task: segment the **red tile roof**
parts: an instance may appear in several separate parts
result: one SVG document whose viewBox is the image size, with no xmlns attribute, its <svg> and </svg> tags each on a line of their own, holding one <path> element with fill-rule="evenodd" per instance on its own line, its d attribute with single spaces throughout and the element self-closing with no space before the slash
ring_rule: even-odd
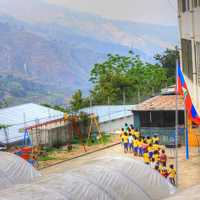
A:
<svg viewBox="0 0 200 200">
<path fill-rule="evenodd" d="M 176 110 L 176 95 L 159 95 L 161 96 L 156 96 L 145 101 L 137 105 L 133 111 L 154 111 L 152 110 L 159 111 L 171 111 Z M 178 97 L 178 110 L 184 110 L 184 102 L 183 97 L 179 96 Z"/>
</svg>

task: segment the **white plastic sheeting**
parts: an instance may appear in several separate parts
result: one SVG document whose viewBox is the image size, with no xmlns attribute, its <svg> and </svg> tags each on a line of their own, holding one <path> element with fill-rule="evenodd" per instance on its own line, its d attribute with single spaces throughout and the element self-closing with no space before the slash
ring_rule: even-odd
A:
<svg viewBox="0 0 200 200">
<path fill-rule="evenodd" d="M 81 199 L 90 200 L 159 200 L 168 197 L 176 191 L 165 178 L 161 177 L 159 173 L 139 161 L 136 161 L 130 158 L 118 157 L 104 157 L 98 159 L 92 160 L 88 163 L 78 167 L 78 168 L 68 171 L 62 174 L 56 174 L 48 176 L 45 176 L 31 184 L 16 186 L 7 190 L 0 191 L 0 199 L 5 200 L 58 200 L 83 200 Z"/>
<path fill-rule="evenodd" d="M 166 200 L 200 200 L 200 185 L 195 185 L 197 186 L 190 187 L 184 190 L 178 192 L 177 194 L 172 196 L 172 197 L 165 199 Z"/>
<path fill-rule="evenodd" d="M 13 154 L 5 152 L 0 152 L 0 190 L 10 187 L 17 184 L 22 184 L 29 183 L 35 178 L 41 175 L 40 174 L 40 173 L 35 170 L 28 162 L 17 156 Z"/>
</svg>

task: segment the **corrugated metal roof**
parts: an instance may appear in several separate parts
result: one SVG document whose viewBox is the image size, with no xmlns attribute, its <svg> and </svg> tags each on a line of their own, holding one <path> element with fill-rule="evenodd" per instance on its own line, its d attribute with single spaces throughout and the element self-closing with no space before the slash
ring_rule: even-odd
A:
<svg viewBox="0 0 200 200">
<path fill-rule="evenodd" d="M 19 140 L 23 139 L 24 134 L 19 131 L 20 129 L 24 128 L 24 125 L 29 126 L 33 125 L 37 123 L 41 123 L 61 118 L 63 117 L 63 113 L 43 106 L 32 103 L 28 103 L 30 104 L 25 104 L 18 106 L 2 109 L 0 109 L 0 124 L 8 125 L 11 127 L 7 128 L 8 134 L 9 143 L 15 142 Z M 6 143 L 6 139 L 5 134 L 3 129 L 1 129 L 0 132 L 0 142 Z"/>
<path fill-rule="evenodd" d="M 131 110 L 135 109 L 134 108 L 134 105 L 120 105 L 114 106 L 106 105 L 102 105 L 100 106 L 96 106 L 85 108 L 80 110 L 80 112 L 84 112 L 90 114 L 96 114 L 99 118 L 99 122 L 101 123 L 109 121 L 114 120 L 125 117 L 131 116 L 132 114 Z"/>
<path fill-rule="evenodd" d="M 160 96 L 156 96 L 145 101 L 135 106 L 136 107 L 132 110 L 135 111 L 152 111 L 156 110 L 159 111 L 163 111 L 167 110 L 172 111 L 176 110 L 176 95 L 162 95 Z M 178 110 L 184 110 L 184 102 L 183 97 L 179 96 L 178 99 Z"/>
</svg>

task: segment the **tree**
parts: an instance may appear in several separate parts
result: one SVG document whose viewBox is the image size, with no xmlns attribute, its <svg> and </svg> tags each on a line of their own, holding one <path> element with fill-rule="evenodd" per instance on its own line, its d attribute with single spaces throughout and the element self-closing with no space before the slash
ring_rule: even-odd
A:
<svg viewBox="0 0 200 200">
<path fill-rule="evenodd" d="M 108 54 L 108 59 L 102 63 L 95 64 L 91 72 L 91 77 L 90 79 L 93 84 L 93 89 L 91 92 L 91 96 L 95 104 L 107 104 L 109 99 L 111 104 L 121 104 L 126 95 L 127 103 L 134 103 L 147 96 L 154 94 L 154 92 L 158 92 L 164 85 L 167 79 L 166 70 L 162 67 L 158 65 L 154 65 L 143 62 L 139 57 L 131 52 L 126 56 L 112 55 Z"/>
<path fill-rule="evenodd" d="M 167 75 L 168 85 L 174 84 L 176 79 L 175 75 L 176 69 L 176 60 L 179 59 L 179 52 L 177 47 L 174 48 L 176 49 L 166 49 L 163 54 L 156 54 L 154 57 L 157 62 L 158 60 L 158 62 L 162 67 L 166 68 L 167 72 Z"/>
<path fill-rule="evenodd" d="M 75 112 L 79 110 L 84 107 L 89 105 L 89 101 L 88 98 L 83 98 L 82 92 L 80 89 L 78 90 L 74 93 L 70 102 L 71 107 L 72 111 L 76 111 Z"/>
</svg>

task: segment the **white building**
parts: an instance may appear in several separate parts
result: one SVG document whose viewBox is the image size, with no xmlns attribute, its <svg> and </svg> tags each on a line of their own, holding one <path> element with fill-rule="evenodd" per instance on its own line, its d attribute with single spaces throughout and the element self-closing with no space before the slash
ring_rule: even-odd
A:
<svg viewBox="0 0 200 200">
<path fill-rule="evenodd" d="M 25 104 L 13 107 L 8 108 L 0 109 L 0 124 L 8 126 L 8 128 L 4 129 L 0 129 L 0 143 L 6 144 L 19 143 L 23 142 L 24 136 L 24 127 L 27 127 L 47 122 L 58 119 L 63 118 L 64 114 L 62 112 L 49 108 L 39 105 L 32 103 L 27 103 L 29 104 Z"/>
<path fill-rule="evenodd" d="M 114 133 L 124 127 L 125 122 L 126 123 L 130 124 L 129 125 L 134 123 L 133 121 L 133 117 L 132 110 L 134 109 L 134 105 L 116 105 L 118 106 L 110 105 L 102 105 L 100 106 L 96 106 L 85 108 L 80 110 L 80 112 L 84 112 L 88 114 L 94 114 L 98 117 L 101 131 L 105 132 L 106 133 Z"/>
<path fill-rule="evenodd" d="M 200 0 L 178 0 L 178 11 L 179 23 L 181 42 L 181 64 L 185 78 L 193 103 L 197 109 L 200 114 Z"/>
</svg>

